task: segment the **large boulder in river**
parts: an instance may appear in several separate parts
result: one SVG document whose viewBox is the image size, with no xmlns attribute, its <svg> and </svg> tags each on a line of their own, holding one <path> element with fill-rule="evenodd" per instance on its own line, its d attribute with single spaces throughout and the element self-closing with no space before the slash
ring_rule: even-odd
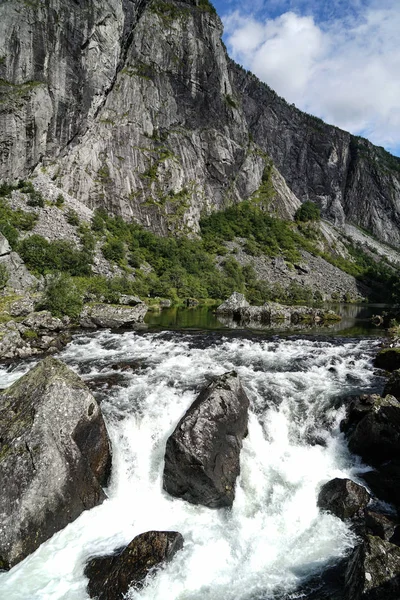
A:
<svg viewBox="0 0 400 600">
<path fill-rule="evenodd" d="M 111 463 L 109 439 L 99 406 L 81 379 L 61 362 L 53 358 L 46 358 L 10 387 L 0 394 L 0 479 L 1 483 L 0 506 L 0 567 L 8 569 L 34 551 L 39 545 L 76 518 L 85 510 L 100 504 L 106 498 L 101 486 L 106 483 Z"/>
<path fill-rule="evenodd" d="M 379 351 L 379 352 L 375 358 L 374 365 L 378 368 L 380 368 L 391 372 L 400 369 L 400 348 L 394 347 L 392 348 L 385 348 Z"/>
<path fill-rule="evenodd" d="M 345 600 L 398 600 L 400 596 L 400 548 L 378 537 L 367 535 L 365 539 L 353 552 L 349 561 L 345 575 Z"/>
<path fill-rule="evenodd" d="M 163 485 L 165 490 L 173 496 L 182 498 L 194 504 L 201 504 L 210 508 L 231 507 L 234 499 L 236 479 L 240 471 L 240 454 L 243 439 L 247 431 L 249 401 L 243 389 L 239 378 L 234 371 L 218 377 L 203 390 L 182 418 L 167 442 L 166 447 Z"/>
<path fill-rule="evenodd" d="M 80 325 L 85 328 L 94 328 L 98 327 L 105 328 L 112 328 L 129 327 L 135 324 L 143 322 L 148 309 L 148 307 L 145 303 L 141 302 L 133 306 L 120 306 L 105 304 L 97 304 L 85 306 L 80 316 Z"/>
<path fill-rule="evenodd" d="M 391 395 L 400 400 L 400 370 L 395 370 L 391 375 L 387 383 L 386 384 L 382 396 Z"/>
<path fill-rule="evenodd" d="M 366 507 L 370 499 L 370 495 L 365 488 L 349 479 L 345 479 L 335 478 L 324 485 L 321 489 L 318 498 L 317 504 L 319 508 L 330 512 L 342 520 L 356 516 L 361 510 Z"/>
<path fill-rule="evenodd" d="M 216 310 L 217 313 L 224 314 L 231 314 L 236 312 L 244 308 L 248 308 L 250 305 L 243 294 L 236 292 L 234 292 L 231 296 L 220 305 L 218 307 Z"/>
<path fill-rule="evenodd" d="M 85 575 L 89 578 L 88 589 L 89 596 L 100 600 L 123 600 L 130 586 L 141 587 L 146 576 L 151 569 L 171 560 L 178 550 L 182 549 L 184 540 L 180 533 L 171 531 L 167 532 L 151 531 L 136 536 L 126 548 L 117 550 L 113 555 L 109 556 L 96 557 L 89 561 L 85 568 Z"/>
<path fill-rule="evenodd" d="M 374 465 L 379 464 L 396 456 L 400 451 L 400 402 L 392 396 L 381 397 L 376 395 L 364 396 L 353 399 L 348 407 L 346 420 L 341 425 L 341 429 L 346 432 L 350 451 L 359 455 L 367 462 Z"/>
<path fill-rule="evenodd" d="M 362 474 L 361 476 L 366 482 L 373 494 L 381 500 L 395 505 L 400 514 L 400 459 L 395 459 L 380 466 L 375 470 L 369 471 Z"/>
</svg>

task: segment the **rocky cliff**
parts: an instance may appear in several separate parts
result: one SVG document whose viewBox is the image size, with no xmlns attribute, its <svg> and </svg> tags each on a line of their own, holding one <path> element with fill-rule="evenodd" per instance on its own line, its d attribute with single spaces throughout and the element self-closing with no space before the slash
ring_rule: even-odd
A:
<svg viewBox="0 0 400 600">
<path fill-rule="evenodd" d="M 400 161 L 364 140 L 353 136 L 301 112 L 281 99 L 274 92 L 229 60 L 221 40 L 222 24 L 208 0 L 85 0 L 79 3 L 60 0 L 7 0 L 0 7 L 0 179 L 8 182 L 39 171 L 53 183 L 91 208 L 100 207 L 129 218 L 133 217 L 162 235 L 177 229 L 197 230 L 200 214 L 253 196 L 281 216 L 289 219 L 301 202 L 309 198 L 320 205 L 325 216 L 341 226 L 347 221 L 368 229 L 382 240 L 400 245 Z"/>
</svg>

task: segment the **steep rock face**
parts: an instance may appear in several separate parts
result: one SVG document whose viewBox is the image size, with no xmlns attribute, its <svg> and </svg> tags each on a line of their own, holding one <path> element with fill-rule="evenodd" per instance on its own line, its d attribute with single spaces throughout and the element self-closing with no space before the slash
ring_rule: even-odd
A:
<svg viewBox="0 0 400 600">
<path fill-rule="evenodd" d="M 110 0 L 106 3 L 90 0 L 79 3 L 50 0 L 46 3 L 11 0 L 0 5 L 0 178 L 15 179 L 26 176 L 37 164 L 46 166 L 49 185 L 54 182 L 91 208 L 103 207 L 126 218 L 133 217 L 162 235 L 176 229 L 197 230 L 200 214 L 251 197 L 282 218 L 291 218 L 302 200 L 310 199 L 319 203 L 325 216 L 342 226 L 347 219 L 372 231 L 385 242 L 400 243 L 400 161 L 371 144 L 305 114 L 276 96 L 269 88 L 228 60 L 221 38 L 222 26 L 218 17 L 204 0 Z"/>
<path fill-rule="evenodd" d="M 144 3 L 139 0 L 133 3 L 126 0 L 110 0 L 106 3 L 90 0 L 66 3 L 61 0 L 50 0 L 46 2 L 21 2 L 17 0 L 2 3 L 0 10 L 0 92 L 2 101 L 0 105 L 0 129 L 2 133 L 0 148 L 0 160 L 1 176 L 11 180 L 26 176 L 42 157 L 47 156 L 52 159 L 85 130 L 87 120 L 96 115 L 115 77 L 130 31 Z"/>
<path fill-rule="evenodd" d="M 235 372 L 230 372 L 219 377 L 203 390 L 183 417 L 167 441 L 166 447 L 163 483 L 164 489 L 173 496 L 182 498 L 194 504 L 201 504 L 211 508 L 227 507 L 232 506 L 235 494 L 235 483 L 240 471 L 240 454 L 243 439 L 247 431 L 249 401 Z"/>
<path fill-rule="evenodd" d="M 275 92 L 230 61 L 230 72 L 233 77 L 234 88 L 238 90 L 249 131 L 260 148 L 269 154 L 291 190 L 301 201 L 312 200 L 320 206 L 324 215 L 338 225 L 343 225 L 346 220 L 373 232 L 381 240 L 396 243 L 400 243 L 400 161 L 368 141 L 326 124 L 322 121 L 298 110 L 277 96 Z"/>
<path fill-rule="evenodd" d="M 82 511 L 100 504 L 106 498 L 101 486 L 105 484 L 110 468 L 110 451 L 108 435 L 98 404 L 80 378 L 62 363 L 52 358 L 47 358 L 0 395 L 0 476 L 2 483 L 2 492 L 0 496 L 0 568 L 10 568 L 36 549 L 39 545 L 80 515 Z"/>
</svg>

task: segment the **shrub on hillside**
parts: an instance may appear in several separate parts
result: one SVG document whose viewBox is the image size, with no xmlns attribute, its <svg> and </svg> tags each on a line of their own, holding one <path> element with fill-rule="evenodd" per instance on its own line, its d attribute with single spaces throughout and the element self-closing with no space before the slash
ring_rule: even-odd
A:
<svg viewBox="0 0 400 600">
<path fill-rule="evenodd" d="M 83 292 L 75 280 L 68 275 L 59 273 L 53 276 L 47 284 L 45 289 L 43 301 L 40 306 L 41 309 L 49 310 L 54 316 L 59 317 L 66 315 L 73 319 L 77 319 L 83 308 Z"/>
<path fill-rule="evenodd" d="M 316 204 L 310 201 L 306 201 L 298 209 L 295 214 L 295 220 L 298 222 L 319 221 L 321 217 L 320 210 Z"/>
<path fill-rule="evenodd" d="M 35 234 L 19 242 L 18 251 L 28 268 L 37 273 L 44 274 L 58 271 L 70 274 L 76 276 L 90 275 L 91 271 L 92 256 L 88 252 L 78 250 L 72 242 L 64 240 L 59 240 L 51 242 L 39 235 Z"/>
</svg>

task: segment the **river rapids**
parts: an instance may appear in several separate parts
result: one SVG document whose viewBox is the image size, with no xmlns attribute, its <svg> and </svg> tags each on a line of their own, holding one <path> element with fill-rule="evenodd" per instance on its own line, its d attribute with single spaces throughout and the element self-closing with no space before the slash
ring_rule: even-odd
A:
<svg viewBox="0 0 400 600">
<path fill-rule="evenodd" d="M 100 402 L 113 446 L 113 468 L 106 501 L 100 506 L 88 511 L 41 546 L 38 550 L 9 572 L 0 574 L 0 599 L 5 600 L 88 600 L 83 568 L 89 557 L 109 553 L 132 540 L 135 535 L 150 530 L 178 530 L 185 539 L 184 549 L 166 567 L 150 574 L 142 591 L 129 591 L 129 600 L 246 600 L 286 598 L 307 579 L 342 558 L 356 542 L 354 536 L 342 520 L 318 511 L 316 501 L 321 485 L 334 477 L 350 477 L 357 481 L 357 474 L 368 469 L 349 453 L 338 425 L 344 414 L 338 399 L 347 395 L 381 390 L 382 383 L 372 369 L 372 355 L 377 341 L 365 339 L 324 338 L 316 339 L 272 338 L 214 333 L 128 332 L 116 334 L 106 331 L 80 335 L 58 356 L 86 380 Z M 251 404 L 249 430 L 241 455 L 241 468 L 233 509 L 210 510 L 169 497 L 162 489 L 163 458 L 166 440 L 201 388 L 214 376 L 232 370 L 238 371 Z M 20 362 L 17 366 L 0 368 L 2 387 L 8 386 L 33 365 Z"/>
</svg>

